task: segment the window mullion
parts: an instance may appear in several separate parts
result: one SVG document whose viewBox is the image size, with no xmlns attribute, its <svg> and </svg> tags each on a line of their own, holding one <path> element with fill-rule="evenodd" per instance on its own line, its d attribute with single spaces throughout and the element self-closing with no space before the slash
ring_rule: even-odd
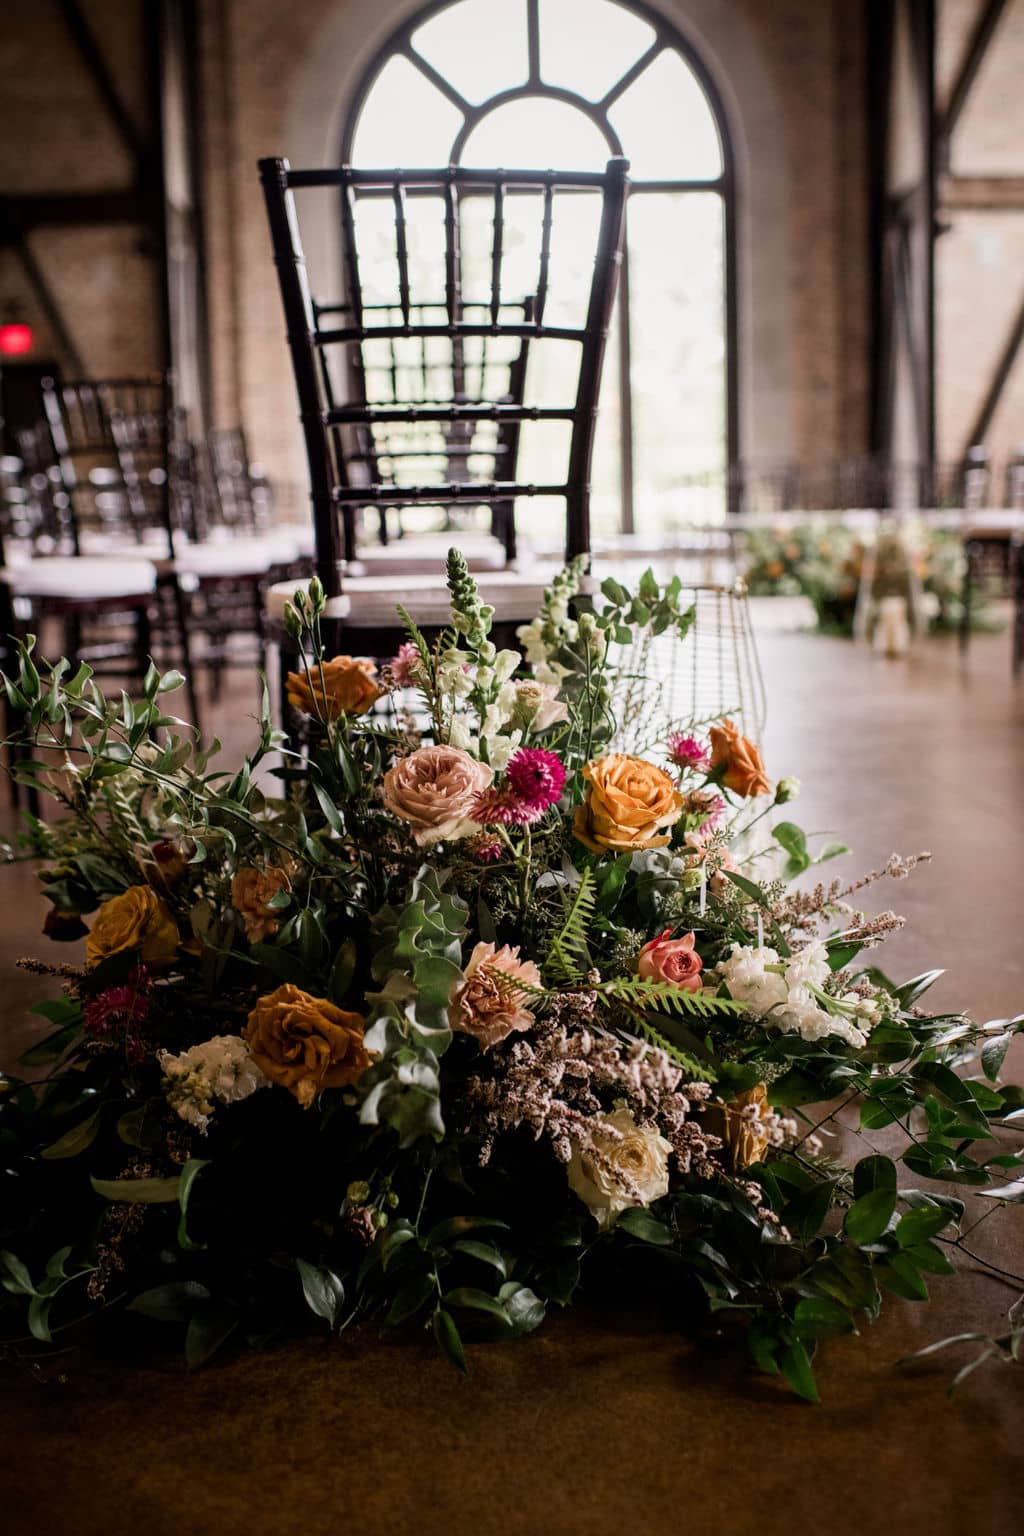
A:
<svg viewBox="0 0 1024 1536">
<path fill-rule="evenodd" d="M 631 365 L 630 287 L 628 245 L 628 207 L 627 203 L 627 220 L 619 282 L 619 297 L 618 358 L 620 417 L 621 528 L 623 534 L 635 533 L 634 481 L 634 452 Z"/>
</svg>

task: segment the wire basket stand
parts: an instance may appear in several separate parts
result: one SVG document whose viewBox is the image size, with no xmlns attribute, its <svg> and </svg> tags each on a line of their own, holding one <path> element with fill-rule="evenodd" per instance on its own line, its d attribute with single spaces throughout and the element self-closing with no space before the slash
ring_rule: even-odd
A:
<svg viewBox="0 0 1024 1536">
<path fill-rule="evenodd" d="M 754 743 L 762 739 L 766 716 L 765 688 L 751 622 L 746 582 L 739 578 L 729 585 L 697 584 L 683 586 L 681 601 L 693 603 L 694 619 L 684 638 L 674 631 L 655 637 L 648 628 L 613 657 L 615 714 L 621 723 L 611 749 L 643 756 L 673 731 L 728 716 Z"/>
</svg>

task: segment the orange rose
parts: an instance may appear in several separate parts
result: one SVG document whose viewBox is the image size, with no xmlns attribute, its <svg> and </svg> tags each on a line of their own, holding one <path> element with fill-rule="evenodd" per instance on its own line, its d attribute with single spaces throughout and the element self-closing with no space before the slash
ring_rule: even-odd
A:
<svg viewBox="0 0 1024 1536">
<path fill-rule="evenodd" d="M 763 1118 L 768 1112 L 767 1087 L 760 1082 L 750 1089 L 737 1094 L 729 1104 L 720 1106 L 724 1120 L 723 1143 L 730 1153 L 734 1171 L 739 1172 L 762 1159 L 770 1144 L 770 1137 L 763 1124 Z"/>
<path fill-rule="evenodd" d="M 576 811 L 574 829 L 576 838 L 594 852 L 637 850 L 668 845 L 671 834 L 662 830 L 673 825 L 682 813 L 684 797 L 666 772 L 640 758 L 624 754 L 611 754 L 586 764 L 582 776 L 587 782 L 586 798 Z"/>
<path fill-rule="evenodd" d="M 323 682 L 318 667 L 314 666 L 307 672 L 288 674 L 286 688 L 287 701 L 293 708 L 305 714 L 333 720 L 344 714 L 364 714 L 382 694 L 375 681 L 376 669 L 372 661 L 341 655 L 323 663 Z"/>
<path fill-rule="evenodd" d="M 109 899 L 100 907 L 86 941 L 86 964 L 91 967 L 118 953 L 137 949 L 146 964 L 153 966 L 170 964 L 176 956 L 180 941 L 178 929 L 174 918 L 150 886 L 132 886 L 122 893 Z"/>
<path fill-rule="evenodd" d="M 269 1080 L 288 1089 L 304 1108 L 309 1108 L 315 1097 L 324 1089 L 352 1086 L 369 1066 L 372 1058 L 363 1045 L 365 1021 L 361 1015 L 341 1010 L 327 1000 L 311 996 L 292 984 L 285 984 L 258 1000 L 243 1031 L 254 1060 Z"/>
<path fill-rule="evenodd" d="M 508 984 L 519 981 L 529 987 L 539 988 L 541 984 L 540 972 L 534 962 L 519 960 L 519 948 L 505 945 L 496 950 L 494 944 L 481 942 L 474 947 L 463 977 L 452 989 L 449 1016 L 452 1029 L 471 1034 L 485 1050 L 497 1044 L 513 1032 L 530 1028 L 535 1022 L 534 1013 L 523 1004 L 528 995 Z"/>
<path fill-rule="evenodd" d="M 770 792 L 771 787 L 760 751 L 750 740 L 740 735 L 738 730 L 730 720 L 725 720 L 722 725 L 710 728 L 709 736 L 712 750 L 711 768 L 725 768 L 721 783 L 742 797 L 751 797 Z"/>
<path fill-rule="evenodd" d="M 271 900 L 279 891 L 290 889 L 290 879 L 284 870 L 272 867 L 259 868 L 249 867 L 238 871 L 233 878 L 231 889 L 232 904 L 242 918 L 247 938 L 252 943 L 260 943 L 277 932 L 280 925 L 275 910 L 268 905 Z"/>
</svg>

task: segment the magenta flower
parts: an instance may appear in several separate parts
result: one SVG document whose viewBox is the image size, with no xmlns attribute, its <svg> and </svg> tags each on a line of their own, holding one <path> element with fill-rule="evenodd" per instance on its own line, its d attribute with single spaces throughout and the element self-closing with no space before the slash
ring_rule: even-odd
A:
<svg viewBox="0 0 1024 1536">
<path fill-rule="evenodd" d="M 566 778 L 566 769 L 558 757 L 547 749 L 521 748 L 512 755 L 507 766 L 506 775 L 509 786 L 522 804 L 539 814 L 558 801 L 562 793 Z"/>
<path fill-rule="evenodd" d="M 671 735 L 668 740 L 669 757 L 673 764 L 684 770 L 699 772 L 707 772 L 711 765 L 709 748 L 689 733 L 677 732 Z"/>
<path fill-rule="evenodd" d="M 85 1034 L 95 1041 L 110 1045 L 121 1045 L 130 1063 L 137 1064 L 144 1058 L 144 1048 L 138 1032 L 148 1016 L 150 1008 L 147 980 L 144 969 L 140 967 L 131 973 L 128 983 L 109 987 L 83 1002 L 82 1021 Z"/>
<path fill-rule="evenodd" d="M 511 788 L 505 788 L 483 790 L 476 797 L 470 813 L 473 820 L 483 826 L 510 825 L 525 825 L 539 818 L 541 811 L 535 812 L 523 803 Z"/>
<path fill-rule="evenodd" d="M 481 863 L 492 863 L 498 861 L 502 854 L 502 845 L 499 839 L 483 832 L 472 839 L 469 846 L 474 858 Z"/>
</svg>

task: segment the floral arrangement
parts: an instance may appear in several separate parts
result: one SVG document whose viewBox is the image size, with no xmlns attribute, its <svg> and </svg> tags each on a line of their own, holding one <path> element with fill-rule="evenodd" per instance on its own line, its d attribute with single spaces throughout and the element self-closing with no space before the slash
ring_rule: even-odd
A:
<svg viewBox="0 0 1024 1536">
<path fill-rule="evenodd" d="M 8 1348 L 21 1349 L 79 1326 L 182 1329 L 187 1362 L 197 1366 L 228 1341 L 269 1342 L 312 1319 L 340 1333 L 362 1317 L 388 1329 L 426 1327 L 460 1370 L 467 1339 L 515 1337 L 539 1327 L 548 1308 L 643 1297 L 673 1325 L 729 1338 L 811 1400 L 818 1343 L 873 1319 L 885 1293 L 922 1300 L 965 1242 L 963 1184 L 998 1202 L 1021 1199 L 1023 1160 L 1002 1145 L 1024 1113 L 1023 1093 L 996 1080 L 1019 1019 L 984 1025 L 920 1006 L 934 972 L 897 986 L 867 957 L 901 919 L 859 910 L 871 882 L 910 873 L 912 858 L 858 880 L 787 884 L 847 849 L 815 845 L 782 810 L 799 793 L 796 779 L 774 779 L 738 722 L 661 720 L 655 678 L 640 690 L 620 666 L 639 636 L 687 632 L 679 585 L 604 583 L 602 599 L 580 600 L 581 563 L 557 577 L 516 649 L 501 649 L 463 560 L 450 556 L 451 626 L 431 642 L 414 626 L 390 666 L 324 653 L 320 586 L 297 592 L 285 622 L 300 663 L 287 684 L 294 739 L 274 730 L 266 700 L 253 756 L 225 770 L 165 708 L 181 676 L 150 669 L 140 698 L 106 698 L 87 667 L 37 666 L 30 641 L 4 687 L 23 724 L 13 772 L 57 802 L 56 820 L 30 820 L 19 854 L 40 859 L 52 939 L 85 938 L 84 966 L 23 962 L 63 980 L 63 995 L 36 1008 L 54 1028 L 25 1058 L 25 1077 L 0 1079 L 0 1152 L 7 1191 L 0 1215 L 0 1293 Z M 840 1103 L 857 1105 L 865 1132 L 889 1127 L 893 1153 L 848 1157 L 830 1134 Z M 1017 1356 L 1020 1317 L 986 1352 Z M 649 749 L 625 754 L 616 740 L 644 726 Z"/>
<path fill-rule="evenodd" d="M 853 530 L 832 521 L 818 520 L 806 523 L 749 530 L 745 537 L 745 579 L 753 595 L 806 596 L 812 603 L 822 631 L 851 636 L 866 550 L 865 541 Z M 882 530 L 874 544 L 875 570 L 872 595 L 876 600 L 889 595 L 907 597 L 910 573 L 919 583 L 930 628 L 941 631 L 958 629 L 961 619 L 965 561 L 962 541 L 956 533 L 915 520 L 899 532 Z M 972 628 L 992 628 L 993 618 L 979 606 L 972 614 Z"/>
</svg>

